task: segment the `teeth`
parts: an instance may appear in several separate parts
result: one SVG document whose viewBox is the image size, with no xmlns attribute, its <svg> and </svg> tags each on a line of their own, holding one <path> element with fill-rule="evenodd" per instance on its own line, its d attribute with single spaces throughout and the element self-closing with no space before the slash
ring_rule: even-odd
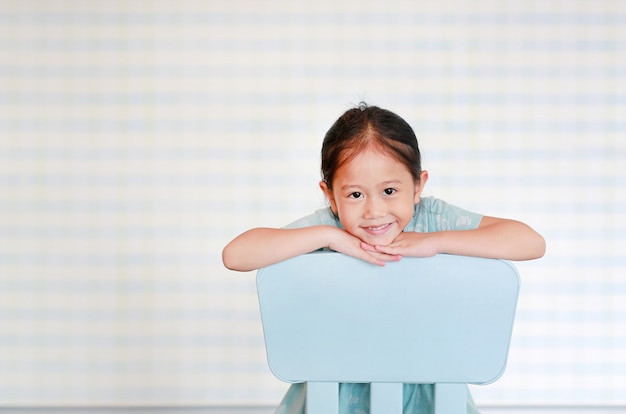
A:
<svg viewBox="0 0 626 414">
<path fill-rule="evenodd" d="M 387 226 L 387 224 L 385 224 L 375 227 L 369 227 L 369 229 L 374 230 L 379 230 Z"/>
</svg>

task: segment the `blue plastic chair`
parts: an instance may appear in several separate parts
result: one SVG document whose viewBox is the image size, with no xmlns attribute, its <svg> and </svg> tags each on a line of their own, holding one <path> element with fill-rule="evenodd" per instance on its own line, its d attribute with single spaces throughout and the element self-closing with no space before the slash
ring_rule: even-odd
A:
<svg viewBox="0 0 626 414">
<path fill-rule="evenodd" d="M 507 261 L 448 255 L 440 255 L 429 258 L 406 258 L 380 267 L 337 253 L 309 253 L 262 269 L 257 272 L 257 284 L 268 362 L 271 370 L 278 379 L 290 383 L 307 382 L 307 414 L 333 414 L 338 412 L 338 382 L 371 383 L 371 414 L 402 413 L 402 383 L 435 384 L 435 414 L 466 413 L 467 384 L 488 384 L 499 378 L 505 369 L 519 290 L 519 275 L 514 266 Z"/>
</svg>

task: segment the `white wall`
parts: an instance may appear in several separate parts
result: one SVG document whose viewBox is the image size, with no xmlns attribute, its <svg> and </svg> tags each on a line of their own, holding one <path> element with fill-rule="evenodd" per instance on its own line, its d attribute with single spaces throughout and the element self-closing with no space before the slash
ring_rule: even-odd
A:
<svg viewBox="0 0 626 414">
<path fill-rule="evenodd" d="M 416 130 L 431 178 L 425 192 L 476 211 L 526 220 L 548 238 L 548 253 L 543 260 L 518 264 L 524 281 L 508 371 L 497 384 L 474 391 L 480 404 L 626 404 L 626 286 L 625 282 L 626 152 L 624 111 L 626 104 L 626 6 L 615 1 L 435 2 L 403 1 L 108 1 L 0 1 L 0 405 L 152 405 L 273 404 L 286 388 L 271 377 L 266 367 L 252 274 L 235 274 L 221 267 L 220 252 L 226 242 L 249 226 L 281 226 L 324 204 L 317 187 L 319 146 L 326 129 L 346 109 L 364 99 L 402 114 Z"/>
</svg>

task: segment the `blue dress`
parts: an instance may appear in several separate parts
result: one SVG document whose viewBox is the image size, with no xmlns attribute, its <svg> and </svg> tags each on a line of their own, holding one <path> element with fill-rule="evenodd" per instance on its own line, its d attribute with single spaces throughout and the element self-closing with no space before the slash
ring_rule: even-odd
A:
<svg viewBox="0 0 626 414">
<path fill-rule="evenodd" d="M 404 230 L 406 232 L 430 232 L 452 230 L 469 230 L 477 228 L 483 216 L 467 211 L 432 197 L 423 197 L 415 207 L 413 218 Z M 370 384 L 354 383 L 341 383 L 339 387 L 339 414 L 368 414 L 370 401 Z M 403 414 L 429 414 L 434 412 L 434 386 L 430 384 L 403 384 Z M 277 409 L 276 414 L 305 414 L 306 383 L 292 384 L 283 398 Z M 330 225 L 343 228 L 338 219 L 328 207 L 317 211 L 286 226 L 288 228 L 296 228 L 320 225 Z M 475 414 L 479 413 L 468 389 L 467 398 L 467 414 Z"/>
</svg>

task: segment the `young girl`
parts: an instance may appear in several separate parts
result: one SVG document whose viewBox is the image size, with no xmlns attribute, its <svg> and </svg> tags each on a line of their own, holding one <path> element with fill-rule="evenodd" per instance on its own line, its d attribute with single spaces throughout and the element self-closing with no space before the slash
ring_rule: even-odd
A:
<svg viewBox="0 0 626 414">
<path fill-rule="evenodd" d="M 545 251 L 545 240 L 530 227 L 518 221 L 485 216 L 464 210 L 432 197 L 420 197 L 428 178 L 428 172 L 421 169 L 421 157 L 416 136 L 407 122 L 393 112 L 363 103 L 344 113 L 332 126 L 324 138 L 321 154 L 322 189 L 330 205 L 283 228 L 254 228 L 239 235 L 224 248 L 222 255 L 224 265 L 230 269 L 242 271 L 254 270 L 302 254 L 321 249 L 331 249 L 383 267 L 387 261 L 398 261 L 403 256 L 427 257 L 441 253 L 513 260 L 526 260 L 542 257 Z M 340 384 L 340 414 L 369 413 L 369 386 L 365 384 Z M 433 385 L 404 385 L 404 414 L 433 412 Z M 304 384 L 293 384 L 278 408 L 277 413 L 304 413 L 305 388 Z M 468 413 L 478 412 L 468 395 Z"/>
</svg>

